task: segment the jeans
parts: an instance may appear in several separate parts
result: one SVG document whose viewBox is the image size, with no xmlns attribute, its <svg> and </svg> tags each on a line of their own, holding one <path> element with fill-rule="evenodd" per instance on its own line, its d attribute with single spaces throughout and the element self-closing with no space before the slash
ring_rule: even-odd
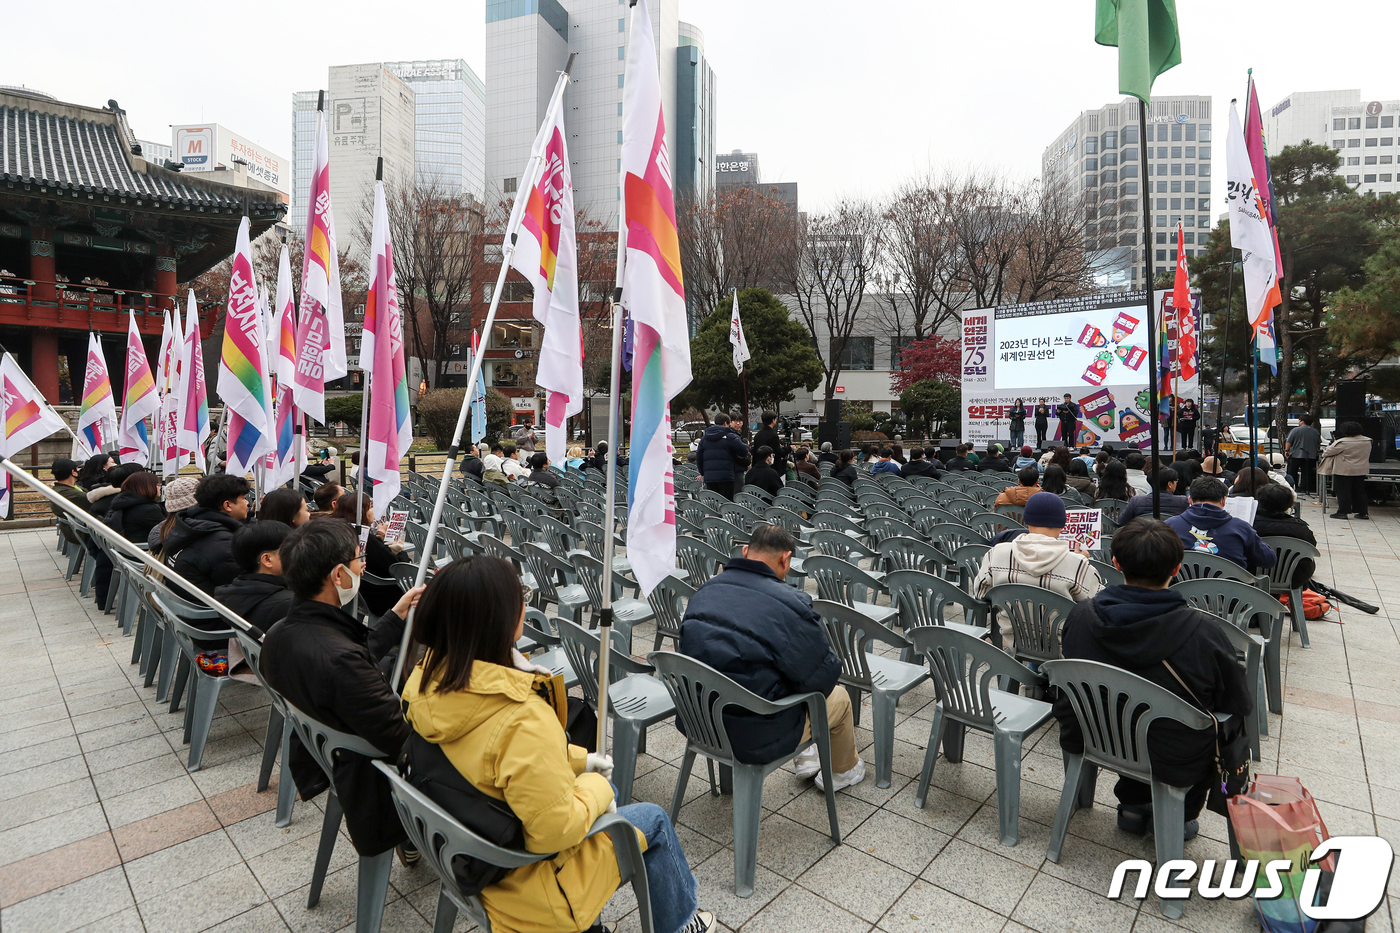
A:
<svg viewBox="0 0 1400 933">
<path fill-rule="evenodd" d="M 656 933 L 677 933 L 692 919 L 697 907 L 697 883 L 689 867 L 674 828 L 665 810 L 653 803 L 636 803 L 618 807 L 618 813 L 646 836 L 647 848 L 643 856 L 647 874 L 647 884 Z"/>
<path fill-rule="evenodd" d="M 1333 481 L 1338 502 L 1338 514 L 1354 513 L 1359 516 L 1368 516 L 1368 499 L 1365 488 L 1366 476 L 1352 476 L 1334 475 Z"/>
<path fill-rule="evenodd" d="M 1025 433 L 1024 428 L 1018 430 L 1013 427 L 1010 431 L 1010 449 L 1019 452 L 1019 450 L 1024 444 L 1024 439 Z"/>
</svg>

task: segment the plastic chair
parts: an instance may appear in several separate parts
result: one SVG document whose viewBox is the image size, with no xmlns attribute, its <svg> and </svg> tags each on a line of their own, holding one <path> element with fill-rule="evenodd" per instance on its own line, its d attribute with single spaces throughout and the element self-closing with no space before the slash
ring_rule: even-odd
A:
<svg viewBox="0 0 1400 933">
<path fill-rule="evenodd" d="M 1047 851 L 1047 859 L 1058 864 L 1070 819 L 1077 808 L 1091 806 L 1099 767 L 1151 785 L 1156 862 L 1159 867 L 1182 857 L 1184 849 L 1184 803 L 1189 787 L 1171 786 L 1153 779 L 1148 751 L 1149 726 L 1158 719 L 1177 722 L 1189 729 L 1202 730 L 1212 727 L 1211 717 L 1161 686 L 1113 666 L 1097 662 L 1073 659 L 1048 661 L 1041 668 L 1052 686 L 1059 688 L 1068 699 L 1085 742 L 1083 754 L 1064 752 L 1065 780 Z M 1161 910 L 1166 917 L 1176 919 L 1182 917 L 1182 900 L 1162 897 Z"/>
<path fill-rule="evenodd" d="M 645 751 L 646 728 L 674 716 L 676 708 L 664 686 L 654 677 L 650 666 L 634 660 L 627 654 L 625 641 L 621 641 L 619 631 L 613 631 L 613 645 L 609 664 L 613 682 L 609 687 L 608 712 L 612 725 L 614 770 L 612 779 L 617 791 L 617 802 L 620 807 L 630 803 L 638 756 Z M 560 620 L 559 631 L 563 649 L 578 677 L 584 699 L 596 713 L 598 702 L 598 660 L 601 638 L 570 622 Z"/>
<path fill-rule="evenodd" d="M 685 537 L 677 539 L 677 564 L 687 572 L 686 580 L 697 588 L 705 582 L 719 573 L 731 558 L 729 553 L 720 550 L 704 540 Z"/>
<path fill-rule="evenodd" d="M 749 534 L 723 518 L 706 517 L 701 524 L 706 541 L 716 548 L 727 554 L 737 556 L 739 547 L 748 540 Z"/>
<path fill-rule="evenodd" d="M 919 533 L 916 527 L 909 523 L 898 518 L 886 517 L 873 517 L 866 520 L 866 527 L 873 542 L 878 546 L 883 540 L 894 537 L 917 537 Z"/>
<path fill-rule="evenodd" d="M 1261 760 L 1261 733 L 1267 733 L 1267 717 L 1264 694 L 1262 659 L 1266 644 L 1262 637 L 1246 631 L 1220 616 L 1201 610 L 1231 643 L 1244 669 L 1247 688 L 1255 699 L 1255 712 L 1245 723 L 1246 734 L 1249 740 L 1252 758 L 1256 761 Z"/>
<path fill-rule="evenodd" d="M 815 744 L 818 751 L 832 842 L 840 846 L 841 840 L 833 787 L 830 736 L 825 697 L 816 692 L 796 694 L 777 701 L 765 700 L 712 668 L 692 658 L 669 652 L 652 652 L 648 658 L 675 705 L 680 726 L 686 738 L 686 750 L 670 808 L 670 818 L 676 822 L 697 753 L 733 771 L 735 895 L 746 898 L 753 895 L 764 778 Z M 805 707 L 811 728 L 809 739 L 775 760 L 761 765 L 737 761 L 723 713 L 730 708 L 755 715 L 772 715 L 797 707 Z M 716 794 L 712 776 L 711 791 Z"/>
<path fill-rule="evenodd" d="M 562 640 L 543 612 L 534 608 L 527 608 L 522 637 L 517 643 L 517 648 L 534 663 L 546 668 L 563 679 L 566 688 L 571 688 L 580 681 L 562 647 Z"/>
<path fill-rule="evenodd" d="M 996 610 L 1009 619 L 1013 633 L 1015 658 L 1019 661 L 1042 662 L 1061 658 L 1061 633 L 1068 615 L 1074 606 L 1074 602 L 1066 597 L 1039 587 L 1023 584 L 1004 584 L 990 588 L 986 600 Z"/>
<path fill-rule="evenodd" d="M 988 540 L 1003 531 L 1024 527 L 1023 523 L 1011 516 L 997 512 L 985 512 L 974 516 L 968 521 L 968 526 L 984 536 Z"/>
<path fill-rule="evenodd" d="M 307 901 L 307 909 L 315 907 L 318 902 L 344 814 L 343 807 L 336 794 L 333 775 L 335 755 L 339 751 L 357 753 L 373 759 L 382 759 L 389 756 L 361 737 L 332 729 L 288 703 L 285 714 L 302 745 L 322 769 L 330 783 L 320 838 Z M 394 851 L 390 849 L 375 856 L 358 856 L 356 933 L 378 933 L 381 927 Z"/>
<path fill-rule="evenodd" d="M 1116 524 L 1123 509 L 1127 507 L 1128 502 L 1124 500 L 1115 498 L 1099 498 L 1094 501 L 1093 506 L 1094 507 L 1102 510 L 1105 518 L 1109 518 Z"/>
<path fill-rule="evenodd" d="M 536 588 L 536 602 L 541 605 L 552 603 L 556 606 L 557 615 L 578 623 L 583 608 L 591 602 L 588 592 L 581 584 L 567 582 L 576 575 L 574 565 L 535 543 L 524 543 L 520 550 L 530 568 Z"/>
<path fill-rule="evenodd" d="M 618 598 L 617 590 L 621 588 L 615 586 L 611 606 L 614 617 L 614 625 L 624 638 L 629 654 L 631 650 L 631 633 L 635 626 L 655 619 L 655 614 L 647 602 L 634 598 Z M 587 554 L 575 553 L 570 560 L 578 574 L 578 578 L 592 603 L 590 627 L 596 629 L 598 624 L 598 613 L 602 603 L 604 569 L 601 562 Z"/>
<path fill-rule="evenodd" d="M 1239 582 L 1249 585 L 1259 585 L 1259 577 L 1226 558 L 1213 554 L 1188 549 L 1184 554 L 1180 569 L 1172 584 L 1197 579 L 1222 578 Z"/>
<path fill-rule="evenodd" d="M 56 518 L 56 524 L 66 543 L 66 550 L 69 561 L 64 581 L 70 581 L 78 569 L 82 566 L 86 552 L 71 520 L 65 514 Z"/>
<path fill-rule="evenodd" d="M 522 544 L 528 542 L 538 544 L 543 544 L 543 536 L 539 527 L 534 520 L 519 512 L 513 511 L 502 511 L 502 518 L 508 528 L 511 546 L 519 550 Z"/>
<path fill-rule="evenodd" d="M 265 682 L 260 671 L 261 644 L 250 633 L 235 628 L 232 632 L 259 684 L 270 698 L 271 706 L 256 790 L 259 794 L 269 786 L 272 769 L 280 748 L 281 755 L 275 824 L 279 829 L 289 826 L 297 791 L 290 771 L 290 743 L 292 728 L 286 717 L 286 701 Z"/>
<path fill-rule="evenodd" d="M 927 626 L 945 626 L 956 629 L 976 638 L 988 636 L 987 617 L 988 605 L 950 581 L 929 572 L 914 570 L 901 570 L 889 573 L 885 579 L 893 602 L 897 608 L 900 625 L 907 635 L 917 628 Z M 964 622 L 947 622 L 944 617 L 946 607 L 951 604 L 962 609 Z"/>
<path fill-rule="evenodd" d="M 847 561 L 821 554 L 808 556 L 805 561 L 805 569 L 817 584 L 819 598 L 849 606 L 877 623 L 885 623 L 897 616 L 897 610 L 892 606 L 879 606 L 874 602 L 875 595 L 885 589 L 884 583 L 868 572 Z"/>
<path fill-rule="evenodd" d="M 967 525 L 946 523 L 932 526 L 924 533 L 932 542 L 946 553 L 951 555 L 963 546 L 972 544 L 987 545 L 987 537 L 972 530 Z"/>
<path fill-rule="evenodd" d="M 1092 557 L 1090 557 L 1089 562 L 1102 579 L 1105 585 L 1122 584 L 1126 583 L 1124 574 L 1115 566 L 1111 562 Z"/>
<path fill-rule="evenodd" d="M 757 512 L 737 502 L 730 502 L 720 507 L 720 518 L 744 532 L 750 531 L 758 525 L 767 524 L 762 512 Z"/>
<path fill-rule="evenodd" d="M 888 572 L 903 570 L 936 571 L 941 572 L 954 563 L 950 557 L 929 543 L 918 538 L 903 536 L 896 536 L 880 541 L 879 551 L 884 569 Z"/>
<path fill-rule="evenodd" d="M 1287 593 L 1290 600 L 1289 606 L 1293 629 L 1299 632 L 1301 644 L 1305 648 L 1310 647 L 1302 596 L 1303 583 L 1293 586 L 1295 571 L 1300 561 L 1305 559 L 1320 560 L 1320 553 L 1317 548 L 1298 538 L 1279 536 L 1271 536 L 1260 539 L 1277 553 L 1276 565 L 1267 571 L 1268 591 L 1276 597 Z"/>
<path fill-rule="evenodd" d="M 1191 605 L 1225 619 L 1240 629 L 1248 631 L 1252 621 L 1257 623 L 1265 643 L 1264 660 L 1268 710 L 1281 715 L 1283 708 L 1281 681 L 1281 638 L 1283 625 L 1289 610 L 1275 598 L 1252 585 L 1229 579 L 1208 578 L 1186 581 L 1173 585 L 1172 589 L 1181 593 Z M 1267 735 L 1267 719 L 1262 717 L 1261 730 Z"/>
<path fill-rule="evenodd" d="M 1015 521 L 1019 525 L 1024 525 L 1024 506 L 1011 503 L 1002 503 L 1004 504 L 992 506 L 992 510 L 995 514 L 1004 516 Z"/>
<path fill-rule="evenodd" d="M 923 808 L 941 741 L 948 762 L 961 762 L 964 730 L 969 727 L 993 735 L 1000 842 L 1007 846 L 1016 846 L 1018 837 L 1022 750 L 1024 737 L 1037 729 L 1052 716 L 1052 704 L 993 688 L 992 678 L 1001 678 L 1001 682 L 1043 685 L 1046 679 L 1017 662 L 1005 652 L 963 632 L 937 626 L 925 626 L 909 633 L 914 648 L 926 658 L 937 696 L 925 757 L 915 798 L 916 806 Z"/>
<path fill-rule="evenodd" d="M 681 634 L 681 623 L 688 603 L 695 593 L 695 587 L 676 576 L 672 575 L 662 578 L 646 598 L 656 617 L 656 632 L 653 650 L 661 650 L 663 638 L 672 638 L 678 651 Z"/>
<path fill-rule="evenodd" d="M 491 921 L 479 897 L 464 895 L 457 884 L 452 865 L 459 858 L 475 858 L 503 868 L 514 869 L 552 858 L 554 854 L 540 854 L 497 847 L 469 830 L 431 799 L 406 781 L 397 770 L 381 761 L 373 763 L 388 780 L 395 808 L 412 844 L 423 855 L 424 861 L 439 877 L 441 884 L 432 933 L 452 933 L 459 910 L 465 911 L 470 920 L 487 933 L 493 933 Z M 635 828 L 620 814 L 606 813 L 594 822 L 586 839 L 602 832 L 611 838 L 622 882 L 631 886 L 638 905 L 641 933 L 654 933 L 644 859 Z"/>
<path fill-rule="evenodd" d="M 196 628 L 183 621 L 158 593 L 152 591 L 147 597 L 152 608 L 159 614 L 184 655 L 194 676 L 189 685 L 190 693 L 185 712 L 185 739 L 190 745 L 186 768 L 191 772 L 200 770 L 203 753 L 217 708 L 218 699 L 224 685 L 230 682 L 228 675 L 216 676 L 206 673 L 194 660 L 198 654 L 194 641 L 226 639 L 235 636 L 232 629 L 207 631 Z"/>
<path fill-rule="evenodd" d="M 826 636 L 841 662 L 842 670 L 839 681 L 850 694 L 854 720 L 858 726 L 862 692 L 869 692 L 872 697 L 874 748 L 877 788 L 890 787 L 896 710 L 899 698 L 929 677 L 928 673 L 919 665 L 870 653 L 870 643 L 878 642 L 897 647 L 904 653 L 911 649 L 909 641 L 847 605 L 823 599 L 813 601 L 813 608 L 819 613 Z"/>
<path fill-rule="evenodd" d="M 811 516 L 811 523 L 815 528 L 842 532 L 857 538 L 861 542 L 865 541 L 866 531 L 854 519 L 838 513 L 830 511 L 820 511 Z"/>
<path fill-rule="evenodd" d="M 812 529 L 805 525 L 801 515 L 785 507 L 780 503 L 765 510 L 763 522 L 780 525 L 797 539 L 802 540 L 811 533 Z"/>
<path fill-rule="evenodd" d="M 966 590 L 970 590 L 972 581 L 976 578 L 986 554 L 990 551 L 991 547 L 985 543 L 974 543 L 963 545 L 954 549 L 950 555 L 958 571 L 958 578 L 959 586 Z"/>
</svg>

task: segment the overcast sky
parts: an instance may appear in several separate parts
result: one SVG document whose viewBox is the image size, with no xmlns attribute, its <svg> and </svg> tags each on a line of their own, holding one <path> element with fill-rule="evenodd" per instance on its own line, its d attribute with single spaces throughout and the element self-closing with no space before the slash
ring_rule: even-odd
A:
<svg viewBox="0 0 1400 933">
<path fill-rule="evenodd" d="M 1038 175 L 1042 150 L 1078 113 L 1116 100 L 1116 51 L 1093 44 L 1093 0 L 1011 0 L 959 4 L 944 0 L 886 0 L 880 3 L 825 0 L 681 0 L 681 18 L 701 28 L 718 82 L 718 144 L 723 153 L 735 148 L 758 152 L 764 181 L 798 181 L 803 208 L 816 209 L 845 194 L 882 194 L 902 177 L 929 168 L 986 167 L 1020 178 Z M 63 28 L 23 28 L 0 56 L 0 84 L 27 85 L 69 101 L 100 106 L 116 98 L 139 136 L 170 143 L 169 124 L 218 122 L 285 156 L 291 156 L 291 94 L 324 86 L 330 64 L 460 57 L 484 73 L 484 0 L 398 0 L 391 4 L 345 0 L 339 3 L 160 4 L 118 8 L 108 0 L 61 3 Z M 1395 0 L 1338 0 L 1323 4 L 1293 0 L 1178 0 L 1184 61 L 1157 81 L 1156 94 L 1212 94 L 1216 132 L 1223 134 L 1231 96 L 1243 96 L 1247 69 L 1252 65 L 1265 109 L 1295 91 L 1358 87 L 1364 100 L 1400 98 L 1394 31 L 1400 19 Z M 1223 174 L 1224 145 L 1216 145 L 1216 175 Z"/>
</svg>

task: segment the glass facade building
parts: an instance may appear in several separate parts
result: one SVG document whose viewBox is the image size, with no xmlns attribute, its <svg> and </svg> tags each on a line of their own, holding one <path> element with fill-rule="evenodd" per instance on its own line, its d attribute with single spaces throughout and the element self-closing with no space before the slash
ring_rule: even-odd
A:
<svg viewBox="0 0 1400 933">
<path fill-rule="evenodd" d="M 288 215 L 288 223 L 291 230 L 305 234 L 308 198 L 315 151 L 316 113 L 319 91 L 305 91 L 293 93 L 293 169 L 291 210 Z"/>
<path fill-rule="evenodd" d="M 413 88 L 415 95 L 416 184 L 441 189 L 446 193 L 468 194 L 479 200 L 485 197 L 485 141 L 486 95 L 484 82 L 463 59 L 385 63 L 387 67 Z"/>
</svg>

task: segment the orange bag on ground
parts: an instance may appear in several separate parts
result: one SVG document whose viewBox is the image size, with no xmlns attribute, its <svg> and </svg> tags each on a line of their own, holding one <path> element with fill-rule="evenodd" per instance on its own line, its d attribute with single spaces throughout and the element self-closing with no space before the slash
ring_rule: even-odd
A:
<svg viewBox="0 0 1400 933">
<path fill-rule="evenodd" d="M 1333 609 L 1332 604 L 1321 594 L 1311 589 L 1303 589 L 1302 594 L 1303 611 L 1305 619 L 1310 620 L 1320 619 Z M 1287 593 L 1279 597 L 1280 601 L 1287 607 L 1290 603 L 1290 597 Z"/>
</svg>

